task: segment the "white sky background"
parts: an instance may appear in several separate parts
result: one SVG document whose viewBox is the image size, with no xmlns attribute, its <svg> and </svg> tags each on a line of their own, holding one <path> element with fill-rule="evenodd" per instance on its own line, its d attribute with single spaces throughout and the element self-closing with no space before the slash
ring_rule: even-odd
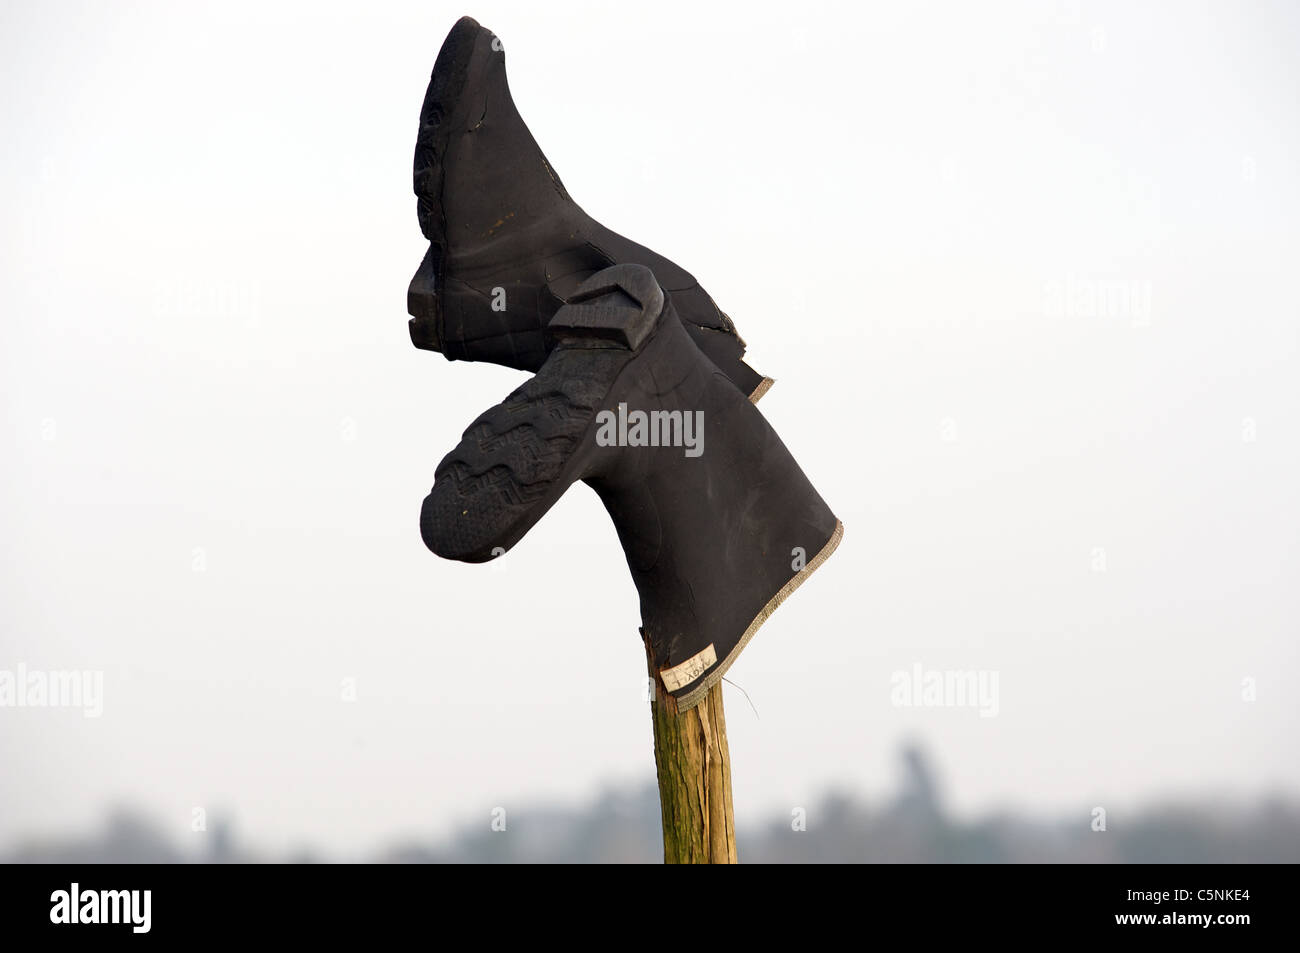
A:
<svg viewBox="0 0 1300 953">
<path fill-rule="evenodd" d="M 0 848 L 25 834 L 90 830 L 110 803 L 141 805 L 185 843 L 193 806 L 234 813 L 241 841 L 349 852 L 489 821 L 489 812 L 650 777 L 653 769 L 636 596 L 610 522 L 591 490 L 577 485 L 509 557 L 489 568 L 439 561 L 422 547 L 416 519 L 437 462 L 472 418 L 521 382 L 519 372 L 416 352 L 406 339 L 405 288 L 424 250 L 409 181 L 418 112 L 439 43 L 465 11 L 503 38 L 515 102 L 572 194 L 597 219 L 690 269 L 739 324 L 753 366 L 779 381 L 760 405 L 847 528 L 842 549 L 767 624 L 728 675 L 755 703 L 726 687 L 737 813 L 743 821 L 813 803 L 834 782 L 875 797 L 893 787 L 898 742 L 916 737 L 934 753 L 955 807 L 1112 816 L 1164 794 L 1298 792 L 1300 488 L 1300 173 L 1300 14 L 1288 3 L 749 4 L 479 4 L 221 4 L 9 3 L 0 14 L 0 236 L 0 668 L 103 669 L 106 712 L 0 709 Z M 891 706 L 890 674 L 912 666 L 999 671 L 1000 714 Z M 1053 308 L 1052 288 L 1134 289 L 1138 308 L 1097 309 L 1081 294 Z M 1257 678 L 1258 701 L 1241 701 L 1242 678 Z M 340 701 L 342 679 L 356 678 L 357 702 Z"/>
</svg>

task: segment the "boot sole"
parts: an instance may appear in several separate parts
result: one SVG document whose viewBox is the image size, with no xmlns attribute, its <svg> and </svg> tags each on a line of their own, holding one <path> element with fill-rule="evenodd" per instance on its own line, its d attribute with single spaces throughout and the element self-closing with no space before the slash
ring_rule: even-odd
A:
<svg viewBox="0 0 1300 953">
<path fill-rule="evenodd" d="M 434 489 L 426 499 L 421 513 L 421 529 L 426 545 L 439 556 L 466 562 L 485 562 L 504 554 L 581 478 L 582 448 L 591 446 L 594 418 L 631 364 L 626 353 L 637 351 L 658 326 L 664 310 L 661 295 L 657 311 L 610 306 L 590 308 L 592 322 L 603 319 L 606 325 L 588 328 L 590 338 L 609 342 L 609 347 L 555 351 L 537 375 L 471 424 L 457 447 L 437 466 Z M 570 315 L 581 314 L 581 304 L 567 306 Z M 628 337 L 628 328 L 636 328 L 636 338 Z"/>
<path fill-rule="evenodd" d="M 442 301 L 445 285 L 443 270 L 445 223 L 441 201 L 444 173 L 441 157 L 446 154 L 455 117 L 455 104 L 464 101 L 462 94 L 481 27 L 469 17 L 462 17 L 453 27 L 439 52 L 421 111 L 414 175 L 418 216 L 422 233 L 429 242 L 434 274 L 434 294 L 427 304 L 425 317 L 409 319 L 408 327 L 412 343 L 418 348 L 435 349 L 430 345 L 443 337 Z"/>
</svg>

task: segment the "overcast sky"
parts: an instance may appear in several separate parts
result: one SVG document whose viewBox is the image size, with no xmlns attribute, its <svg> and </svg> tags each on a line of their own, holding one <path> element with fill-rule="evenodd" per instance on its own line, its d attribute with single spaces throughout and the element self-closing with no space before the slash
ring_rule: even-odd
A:
<svg viewBox="0 0 1300 953">
<path fill-rule="evenodd" d="M 738 324 L 754 367 L 778 380 L 760 406 L 847 528 L 842 548 L 765 626 L 730 671 L 725 693 L 739 819 L 809 805 L 832 782 L 872 795 L 892 787 L 898 743 L 918 738 L 932 750 L 956 808 L 1112 815 L 1163 794 L 1299 792 L 1300 356 L 1300 15 L 1290 3 L 707 4 L 631 4 L 7 3 L 0 15 L 0 221 L 0 670 L 97 670 L 105 680 L 102 718 L 66 709 L 0 709 L 0 848 L 24 834 L 85 831 L 116 801 L 140 805 L 185 839 L 195 807 L 235 814 L 241 838 L 346 851 L 488 821 L 491 811 L 651 776 L 653 765 L 636 594 L 607 514 L 580 484 L 501 563 L 475 567 L 440 561 L 422 546 L 416 521 L 436 464 L 472 419 L 524 379 L 519 372 L 414 351 L 406 337 L 405 288 L 424 251 L 409 180 L 419 107 L 442 37 L 467 12 L 502 37 L 516 104 L 571 193 L 598 220 L 690 269 Z M 998 673 L 998 713 L 894 705 L 891 675 L 922 669 Z"/>
</svg>

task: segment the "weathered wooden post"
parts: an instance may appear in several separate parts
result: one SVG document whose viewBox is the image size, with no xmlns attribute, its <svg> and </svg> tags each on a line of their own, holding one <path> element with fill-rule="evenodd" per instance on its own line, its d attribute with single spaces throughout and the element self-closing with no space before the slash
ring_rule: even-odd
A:
<svg viewBox="0 0 1300 953">
<path fill-rule="evenodd" d="M 693 709 L 678 713 L 676 699 L 664 692 L 649 642 L 645 640 L 649 675 L 653 683 L 651 709 L 654 731 L 654 748 L 661 808 L 665 863 L 737 863 L 730 763 L 721 682 L 717 682 Z"/>
</svg>

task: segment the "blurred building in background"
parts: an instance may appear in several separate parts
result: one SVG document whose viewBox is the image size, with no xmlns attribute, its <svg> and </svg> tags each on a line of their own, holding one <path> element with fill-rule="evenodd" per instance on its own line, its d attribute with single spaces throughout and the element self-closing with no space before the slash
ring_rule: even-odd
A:
<svg viewBox="0 0 1300 953">
<path fill-rule="evenodd" d="M 1105 830 L 1095 830 L 1093 815 L 1043 820 L 1007 812 L 967 823 L 953 818 L 945 809 L 935 771 L 923 750 L 910 746 L 902 750 L 903 777 L 897 795 L 874 806 L 843 792 L 828 792 L 818 802 L 762 825 L 739 828 L 737 840 L 741 862 L 1020 863 L 1294 863 L 1300 860 L 1300 806 L 1289 800 L 1264 798 L 1247 805 L 1181 801 L 1154 805 L 1130 816 L 1108 816 Z M 628 863 L 661 861 L 662 849 L 658 796 L 653 782 L 632 789 L 606 790 L 584 806 L 523 808 L 504 817 L 504 830 L 467 829 L 442 844 L 412 842 L 386 846 L 363 858 L 330 858 L 308 850 L 277 857 L 238 842 L 230 818 L 217 818 L 208 826 L 202 851 L 183 850 L 166 838 L 158 825 L 126 809 L 111 813 L 102 832 L 80 839 L 33 839 L 0 852 L 0 860 L 8 863 L 101 862 L 217 863 L 236 862 L 315 862 L 350 859 L 405 863 Z"/>
</svg>

